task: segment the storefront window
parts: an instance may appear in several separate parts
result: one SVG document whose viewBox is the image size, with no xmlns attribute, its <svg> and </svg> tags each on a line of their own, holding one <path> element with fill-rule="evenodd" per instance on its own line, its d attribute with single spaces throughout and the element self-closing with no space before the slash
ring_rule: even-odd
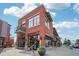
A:
<svg viewBox="0 0 79 59">
<path fill-rule="evenodd" d="M 51 38 L 48 36 L 45 37 L 46 41 L 46 47 L 50 47 L 52 44 L 52 38 Z"/>
</svg>

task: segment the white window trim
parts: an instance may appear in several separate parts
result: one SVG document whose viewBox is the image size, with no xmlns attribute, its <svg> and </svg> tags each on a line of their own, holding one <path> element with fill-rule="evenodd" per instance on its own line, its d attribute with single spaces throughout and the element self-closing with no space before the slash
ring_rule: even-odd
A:
<svg viewBox="0 0 79 59">
<path fill-rule="evenodd" d="M 27 22 L 23 21 L 22 20 L 22 24 L 25 24 Z"/>
<path fill-rule="evenodd" d="M 29 28 L 33 27 L 33 20 L 32 17 L 29 21 Z"/>
<path fill-rule="evenodd" d="M 45 22 L 45 26 L 49 29 L 50 29 L 50 23 L 46 21 L 48 20 L 46 18 Z"/>
<path fill-rule="evenodd" d="M 29 19 L 29 28 L 34 27 L 34 26 L 38 26 L 40 24 L 40 14 L 38 14 L 35 16 Z M 33 21 L 31 22 L 31 21 Z M 34 22 L 32 23 L 32 22 Z M 31 25 L 31 24 L 33 24 Z M 39 19 L 38 18 L 39 18 Z"/>
<path fill-rule="evenodd" d="M 26 19 L 30 19 L 37 15 L 40 15 L 40 12 L 37 13 L 33 15 Z"/>
</svg>

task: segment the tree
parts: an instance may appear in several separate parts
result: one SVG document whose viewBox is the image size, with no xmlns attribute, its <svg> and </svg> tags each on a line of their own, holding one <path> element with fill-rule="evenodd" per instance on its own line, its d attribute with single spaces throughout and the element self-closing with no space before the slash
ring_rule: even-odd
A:
<svg viewBox="0 0 79 59">
<path fill-rule="evenodd" d="M 71 43 L 71 42 L 69 39 L 65 39 L 63 45 L 69 46 Z"/>
<path fill-rule="evenodd" d="M 71 45 L 71 41 L 69 39 L 68 42 L 68 46 Z"/>
<path fill-rule="evenodd" d="M 79 44 L 79 39 L 77 39 L 76 42 L 76 44 Z"/>
</svg>

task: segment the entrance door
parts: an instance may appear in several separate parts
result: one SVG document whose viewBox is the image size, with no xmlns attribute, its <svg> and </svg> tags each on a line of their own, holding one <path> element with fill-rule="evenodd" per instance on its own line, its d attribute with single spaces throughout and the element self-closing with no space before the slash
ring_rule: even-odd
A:
<svg viewBox="0 0 79 59">
<path fill-rule="evenodd" d="M 20 39 L 18 42 L 18 46 L 21 47 L 25 47 L 25 43 L 24 39 Z"/>
<path fill-rule="evenodd" d="M 18 47 L 25 47 L 25 37 L 21 37 L 20 39 L 19 37 L 18 43 Z"/>
<path fill-rule="evenodd" d="M 31 36 L 30 39 L 30 48 L 33 44 L 34 45 L 35 38 L 34 40 L 33 36 Z"/>
<path fill-rule="evenodd" d="M 0 37 L 0 49 L 3 45 L 5 37 L 4 39 L 4 37 Z"/>
<path fill-rule="evenodd" d="M 46 35 L 45 37 L 46 41 L 46 47 L 49 47 L 53 45 L 52 43 L 53 39 L 50 37 Z"/>
<path fill-rule="evenodd" d="M 38 35 L 32 35 L 34 36 L 29 36 L 30 38 L 30 47 L 32 47 L 34 45 L 33 49 L 37 49 L 39 46 L 39 44 Z"/>
</svg>

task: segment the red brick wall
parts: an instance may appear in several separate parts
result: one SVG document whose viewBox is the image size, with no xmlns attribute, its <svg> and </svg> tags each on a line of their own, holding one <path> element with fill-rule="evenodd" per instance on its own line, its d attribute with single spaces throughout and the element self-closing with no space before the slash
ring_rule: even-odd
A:
<svg viewBox="0 0 79 59">
<path fill-rule="evenodd" d="M 50 22 L 50 27 L 52 28 L 48 29 L 45 25 L 46 16 L 45 18 L 46 12 L 45 14 L 46 11 L 43 5 L 41 5 L 41 6 L 33 10 L 28 14 L 21 18 L 18 23 L 21 24 L 22 24 L 22 19 L 26 19 L 26 35 L 30 33 L 37 32 L 39 31 L 42 38 L 41 43 L 42 41 L 42 45 L 45 45 L 45 34 L 47 33 L 52 37 L 54 36 L 52 35 L 53 33 L 52 27 L 53 28 L 52 22 Z M 40 25 L 36 26 L 32 28 L 27 27 L 29 26 L 29 20 L 28 22 L 29 19 L 28 18 L 36 14 L 39 13 L 40 17 Z"/>
<path fill-rule="evenodd" d="M 4 45 L 5 48 L 6 44 L 9 44 L 11 48 L 12 43 L 11 45 L 11 43 L 10 32 L 10 26 L 11 25 L 7 24 L 7 34 L 5 38 Z"/>
<path fill-rule="evenodd" d="M 0 19 L 0 34 L 1 36 L 2 26 L 2 21 Z"/>
<path fill-rule="evenodd" d="M 10 37 L 10 25 L 8 23 L 7 26 L 8 24 L 7 29 L 7 34 L 4 41 L 3 47 L 5 47 L 7 43 L 7 41 L 10 46 L 12 46 L 13 42 L 13 41 Z M 2 28 L 3 21 L 1 21 L 0 19 L 0 34 L 1 36 Z"/>
<path fill-rule="evenodd" d="M 9 41 L 10 39 L 10 25 L 8 23 L 7 28 L 7 35 L 6 40 Z"/>
</svg>

